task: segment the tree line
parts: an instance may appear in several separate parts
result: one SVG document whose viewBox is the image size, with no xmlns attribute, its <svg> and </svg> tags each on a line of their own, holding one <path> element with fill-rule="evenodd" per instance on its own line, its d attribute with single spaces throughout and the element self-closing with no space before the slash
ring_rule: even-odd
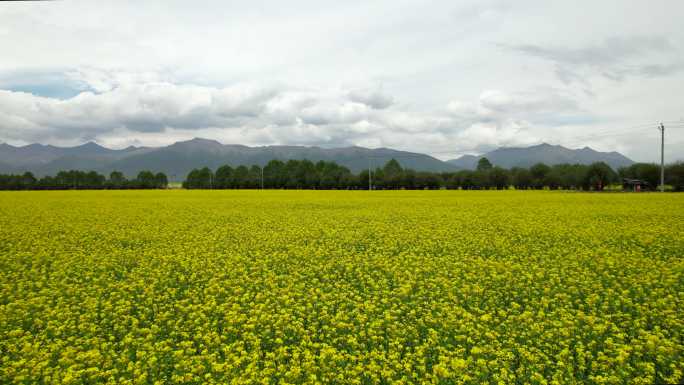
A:
<svg viewBox="0 0 684 385">
<path fill-rule="evenodd" d="M 168 184 L 168 178 L 163 172 L 154 173 L 150 171 L 140 171 L 135 179 L 127 179 L 120 171 L 114 171 L 110 173 L 109 178 L 94 171 L 88 171 L 70 170 L 68 171 L 60 171 L 54 176 L 45 176 L 41 178 L 36 178 L 30 171 L 23 174 L 0 174 L 0 190 L 48 190 L 87 189 L 159 189 L 166 188 Z"/>
<path fill-rule="evenodd" d="M 512 187 L 519 189 L 544 189 L 589 190 L 600 191 L 612 184 L 620 183 L 623 178 L 638 179 L 647 182 L 651 189 L 656 189 L 660 180 L 660 165 L 648 163 L 637 163 L 615 171 L 605 163 L 599 162 L 588 165 L 572 164 L 546 165 L 540 162 L 528 168 L 518 167 L 507 169 L 492 165 L 487 158 L 480 158 L 476 170 L 464 170 L 453 172 L 426 172 L 403 168 L 397 160 L 392 159 L 383 166 L 372 170 L 370 177 L 373 189 L 506 189 Z M 207 167 L 191 170 L 183 183 L 183 187 L 189 189 L 349 189 L 361 190 L 369 188 L 369 170 L 365 169 L 357 174 L 352 173 L 349 169 L 334 162 L 301 160 L 271 160 L 263 168 L 257 165 L 232 167 L 228 165 L 220 166 L 215 172 Z M 163 172 L 140 171 L 135 179 L 128 179 L 120 172 L 114 171 L 107 177 L 94 171 L 61 171 L 54 176 L 35 177 L 32 173 L 16 174 L 0 174 L 0 190 L 53 190 L 76 189 L 159 189 L 168 187 L 168 178 Z M 665 172 L 666 183 L 676 191 L 684 191 L 684 163 L 667 164 Z"/>
<path fill-rule="evenodd" d="M 480 158 L 476 170 L 464 170 L 453 172 L 422 172 L 404 168 L 394 159 L 370 172 L 371 189 L 506 189 L 512 187 L 519 189 L 556 189 L 601 191 L 611 184 L 621 183 L 623 178 L 646 180 L 653 189 L 659 184 L 660 169 L 656 164 L 638 163 L 615 171 L 603 161 L 588 165 L 572 164 L 547 165 L 540 162 L 528 168 L 518 167 L 507 169 L 495 166 L 486 158 Z M 221 166 L 214 172 L 207 167 L 191 170 L 183 183 L 183 187 L 189 189 L 244 189 L 255 188 L 278 189 L 369 189 L 369 170 L 365 169 L 358 174 L 352 173 L 349 169 L 334 162 L 301 160 L 272 160 L 262 168 L 257 165 L 232 167 L 228 165 Z M 684 192 L 684 162 L 667 165 L 666 174 L 666 184 L 672 185 L 675 190 Z"/>
<path fill-rule="evenodd" d="M 242 165 L 234 168 L 228 165 L 223 165 L 214 172 L 207 167 L 200 169 L 193 169 L 188 175 L 183 183 L 183 188 L 194 189 L 241 189 L 248 188 L 289 189 L 341 189 L 358 188 L 358 176 L 351 173 L 349 169 L 334 162 L 321 161 L 314 163 L 308 160 L 290 160 L 286 162 L 278 160 L 271 160 L 263 168 L 257 165 L 249 167 Z"/>
</svg>

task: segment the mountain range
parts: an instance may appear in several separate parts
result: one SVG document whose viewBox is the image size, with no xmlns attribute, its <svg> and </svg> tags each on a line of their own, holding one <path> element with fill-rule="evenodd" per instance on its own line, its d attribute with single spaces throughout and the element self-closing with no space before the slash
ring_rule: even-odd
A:
<svg viewBox="0 0 684 385">
<path fill-rule="evenodd" d="M 109 149 L 92 142 L 74 147 L 58 147 L 50 145 L 34 144 L 18 147 L 0 143 L 0 173 L 32 171 L 36 176 L 53 175 L 61 170 L 77 169 L 82 170 L 93 170 L 107 174 L 115 169 L 129 176 L 135 176 L 138 171 L 146 169 L 165 172 L 171 181 L 182 180 L 191 169 L 207 166 L 213 169 L 225 164 L 233 166 L 244 165 L 265 165 L 269 160 L 308 159 L 315 162 L 321 160 L 337 162 L 355 172 L 368 168 L 370 162 L 373 168 L 383 165 L 392 158 L 398 159 L 404 167 L 428 171 L 454 171 L 456 167 L 428 155 L 384 148 L 372 149 L 360 147 L 329 148 L 298 146 L 272 146 L 252 147 L 241 145 L 225 145 L 213 140 L 197 138 L 191 140 L 178 142 L 164 147 L 130 147 L 119 150 Z"/>
<path fill-rule="evenodd" d="M 630 165 L 635 162 L 618 152 L 600 152 L 587 147 L 579 149 L 571 149 L 558 145 L 542 144 L 526 147 L 502 147 L 478 156 L 466 155 L 446 161 L 460 169 L 475 169 L 480 158 L 485 157 L 494 165 L 505 168 L 520 167 L 529 167 L 540 162 L 548 165 L 561 164 L 590 164 L 596 162 L 605 162 L 614 169 Z"/>
<path fill-rule="evenodd" d="M 4 143 L 0 144 L 0 173 L 20 173 L 31 170 L 36 176 L 53 175 L 62 170 L 76 169 L 81 170 L 93 170 L 107 174 L 115 169 L 130 177 L 134 176 L 141 170 L 147 169 L 166 173 L 172 181 L 182 180 L 191 169 L 206 166 L 214 169 L 226 163 L 232 166 L 257 164 L 262 165 L 273 159 L 301 159 L 333 161 L 347 167 L 355 173 L 367 168 L 371 162 L 372 167 L 379 167 L 392 158 L 397 159 L 403 167 L 424 171 L 442 172 L 463 169 L 474 169 L 480 157 L 485 156 L 494 164 L 503 167 L 528 166 L 540 161 L 548 164 L 569 163 L 586 164 L 603 160 L 614 168 L 632 164 L 631 160 L 616 152 L 605 153 L 586 148 L 575 150 L 545 144 L 524 148 L 500 148 L 480 156 L 466 155 L 454 160 L 442 161 L 429 155 L 386 148 L 370 149 L 356 146 L 339 148 L 329 148 L 298 146 L 270 146 L 252 147 L 241 145 L 225 145 L 213 140 L 196 138 L 191 140 L 178 142 L 165 147 L 129 147 L 122 149 L 109 149 L 92 142 L 73 147 L 59 147 L 50 145 L 34 144 L 23 146 L 14 146 Z"/>
</svg>

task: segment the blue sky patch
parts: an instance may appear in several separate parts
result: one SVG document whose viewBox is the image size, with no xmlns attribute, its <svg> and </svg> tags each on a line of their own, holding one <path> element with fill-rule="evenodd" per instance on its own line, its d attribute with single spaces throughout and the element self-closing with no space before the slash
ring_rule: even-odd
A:
<svg viewBox="0 0 684 385">
<path fill-rule="evenodd" d="M 37 96 L 47 97 L 65 100 L 73 97 L 85 91 L 93 91 L 85 84 L 67 76 L 62 72 L 17 71 L 0 72 L 0 89 L 18 92 L 23 92 L 30 93 Z"/>
</svg>

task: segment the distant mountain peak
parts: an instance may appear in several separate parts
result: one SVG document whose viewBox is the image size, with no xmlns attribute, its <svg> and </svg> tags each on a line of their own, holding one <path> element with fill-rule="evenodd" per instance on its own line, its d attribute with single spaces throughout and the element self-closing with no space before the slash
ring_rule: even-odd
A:
<svg viewBox="0 0 684 385">
<path fill-rule="evenodd" d="M 76 146 L 75 148 L 88 149 L 107 149 L 93 141 L 89 141 L 81 145 Z"/>
<path fill-rule="evenodd" d="M 196 137 L 195 137 L 187 142 L 194 143 L 218 144 L 221 145 L 223 144 L 221 143 L 216 140 L 204 138 Z"/>
<path fill-rule="evenodd" d="M 556 145 L 545 142 L 542 142 L 542 143 L 528 147 L 515 147 L 521 149 L 532 148 L 551 149 L 558 148 L 562 149 L 566 149 L 568 148 L 561 146 L 563 145 Z"/>
<path fill-rule="evenodd" d="M 171 147 L 183 147 L 190 146 L 193 148 L 214 148 L 223 147 L 223 144 L 215 140 L 203 138 L 196 137 L 189 140 L 182 141 L 178 141 L 172 144 Z"/>
<path fill-rule="evenodd" d="M 48 147 L 48 146 L 38 143 L 33 143 L 23 146 L 22 146 L 19 148 L 34 149 Z"/>
</svg>

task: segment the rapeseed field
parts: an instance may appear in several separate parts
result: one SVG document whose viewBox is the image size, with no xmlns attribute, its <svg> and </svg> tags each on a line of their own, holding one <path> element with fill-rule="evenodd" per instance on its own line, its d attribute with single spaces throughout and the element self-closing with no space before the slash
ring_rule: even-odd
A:
<svg viewBox="0 0 684 385">
<path fill-rule="evenodd" d="M 0 192 L 0 383 L 15 384 L 515 384 L 630 384 L 677 383 L 684 375 L 684 194 L 606 194 L 514 191 L 499 192 L 419 191 L 66 191 L 62 192 Z"/>
</svg>

